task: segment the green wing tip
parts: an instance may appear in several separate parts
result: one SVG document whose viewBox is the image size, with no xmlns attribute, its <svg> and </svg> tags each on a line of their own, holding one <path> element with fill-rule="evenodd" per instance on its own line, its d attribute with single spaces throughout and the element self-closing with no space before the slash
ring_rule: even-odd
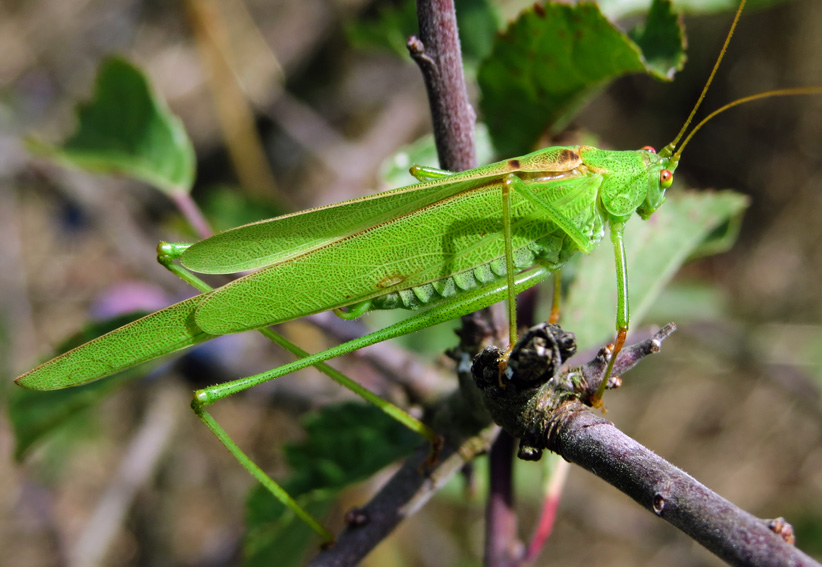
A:
<svg viewBox="0 0 822 567">
<path fill-rule="evenodd" d="M 20 376 L 14 380 L 16 385 L 29 390 L 40 391 L 46 391 L 56 389 L 58 389 L 46 384 L 45 385 L 43 380 L 38 380 L 31 375 L 35 372 L 34 370 L 30 372 Z"/>
</svg>

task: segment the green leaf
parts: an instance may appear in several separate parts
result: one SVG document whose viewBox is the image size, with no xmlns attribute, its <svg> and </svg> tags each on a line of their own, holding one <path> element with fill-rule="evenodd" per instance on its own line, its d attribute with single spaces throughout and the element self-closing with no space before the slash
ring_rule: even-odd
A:
<svg viewBox="0 0 822 567">
<path fill-rule="evenodd" d="M 455 6 L 458 22 L 463 59 L 469 64 L 473 64 L 487 56 L 490 51 L 494 36 L 503 26 L 504 22 L 498 12 L 494 3 L 490 0 L 455 0 Z"/>
<path fill-rule="evenodd" d="M 646 314 L 646 319 L 662 323 L 670 321 L 674 321 L 678 324 L 709 321 L 715 321 L 721 317 L 729 317 L 726 309 L 727 297 L 723 290 L 712 283 L 705 281 L 686 281 L 674 281 L 664 288 Z"/>
<path fill-rule="evenodd" d="M 357 403 L 345 403 L 328 407 L 307 417 L 305 423 L 307 437 L 303 443 L 286 446 L 285 455 L 295 474 L 282 486 L 315 516 L 321 516 L 342 488 L 368 478 L 392 462 L 407 455 L 421 443 L 421 438 L 374 406 Z M 247 503 L 247 530 L 244 542 L 244 563 L 246 567 L 260 565 L 300 565 L 307 546 L 314 538 L 309 528 L 285 509 L 283 505 L 260 486 L 252 491 Z"/>
<path fill-rule="evenodd" d="M 211 222 L 216 232 L 219 232 L 261 220 L 276 217 L 288 213 L 289 211 L 279 207 L 269 199 L 248 198 L 238 187 L 228 186 L 211 186 L 204 192 L 198 193 L 201 208 L 206 216 Z"/>
<path fill-rule="evenodd" d="M 105 60 L 99 69 L 92 98 L 89 102 L 77 106 L 77 128 L 74 134 L 61 144 L 53 145 L 34 139 L 29 139 L 29 149 L 33 152 L 62 164 L 94 172 L 123 175 L 143 181 L 166 193 L 189 192 L 193 184 L 195 172 L 195 156 L 193 147 L 180 120 L 172 114 L 163 100 L 157 96 L 141 70 L 123 58 L 112 57 Z"/>
<path fill-rule="evenodd" d="M 15 437 L 15 460 L 22 460 L 34 444 L 62 426 L 77 413 L 93 406 L 132 379 L 144 375 L 144 372 L 128 371 L 120 374 L 114 378 L 99 381 L 79 387 L 46 392 L 29 390 L 15 386 L 10 391 L 8 401 L 8 414 Z M 144 313 L 134 313 L 102 322 L 90 324 L 59 347 L 58 352 L 64 352 L 139 318 Z"/>
<path fill-rule="evenodd" d="M 641 50 L 648 67 L 653 70 L 653 74 L 658 77 L 663 76 L 672 79 L 674 73 L 682 68 L 686 59 L 684 51 L 685 40 L 684 29 L 680 26 L 679 17 L 669 2 L 654 1 L 644 24 L 638 26 L 630 33 L 630 37 L 634 40 Z"/>
<path fill-rule="evenodd" d="M 745 196 L 729 191 L 714 193 L 672 192 L 663 206 L 647 221 L 633 219 L 626 227 L 625 242 L 628 270 L 631 317 L 631 328 L 636 329 L 667 283 L 685 261 L 697 250 L 717 234 L 716 228 L 735 221 L 749 203 Z M 597 247 L 590 256 L 581 258 L 567 297 L 562 307 L 562 326 L 576 334 L 580 350 L 603 344 L 615 335 L 616 292 L 613 247 L 604 244 Z"/>
<path fill-rule="evenodd" d="M 683 32 L 671 9 L 669 0 L 655 0 L 651 15 L 642 32 L 636 34 L 642 45 L 637 44 L 605 18 L 594 3 L 537 5 L 523 13 L 502 35 L 497 36 L 490 55 L 482 63 L 477 74 L 481 92 L 480 107 L 490 130 L 495 147 L 503 155 L 518 155 L 533 150 L 541 134 L 549 129 L 560 130 L 573 116 L 577 110 L 614 79 L 630 73 L 647 73 L 661 80 L 669 80 L 684 62 Z"/>
</svg>

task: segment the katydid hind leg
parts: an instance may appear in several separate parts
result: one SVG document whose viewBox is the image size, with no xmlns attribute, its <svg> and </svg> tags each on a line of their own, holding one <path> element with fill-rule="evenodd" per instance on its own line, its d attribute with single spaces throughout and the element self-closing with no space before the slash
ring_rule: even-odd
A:
<svg viewBox="0 0 822 567">
<path fill-rule="evenodd" d="M 311 516 L 287 495 L 281 497 L 283 490 L 248 458 L 206 410 L 208 406 L 224 398 L 259 384 L 313 365 L 325 372 L 329 371 L 336 372 L 322 362 L 349 352 L 462 316 L 501 301 L 509 292 L 509 285 L 498 283 L 468 293 L 441 304 L 438 309 L 425 311 L 388 327 L 314 355 L 308 355 L 302 351 L 294 353 L 301 359 L 275 369 L 252 376 L 213 386 L 196 392 L 192 406 L 198 416 L 248 471 L 285 505 L 291 509 L 320 535 L 327 540 L 328 531 L 315 521 L 307 520 Z M 354 382 L 349 387 L 362 397 L 369 396 L 369 401 L 408 427 L 409 422 L 399 417 L 395 412 L 415 421 L 411 416 Z M 551 273 L 545 268 L 537 268 L 515 278 L 513 289 L 515 293 L 523 291 L 544 280 Z M 426 468 L 433 465 L 443 444 L 442 438 L 421 423 L 422 429 L 411 428 L 427 438 L 431 444 L 432 452 L 425 464 Z M 280 337 L 268 329 L 262 331 L 274 342 L 280 343 Z M 299 512 L 291 506 L 299 507 Z"/>
<path fill-rule="evenodd" d="M 196 399 L 192 406 L 195 413 L 206 426 L 218 439 L 242 466 L 278 500 L 323 539 L 323 546 L 334 544 L 335 538 L 333 533 L 325 527 L 315 518 L 290 496 L 291 495 L 261 469 L 253 460 L 244 453 L 228 434 L 202 406 L 197 404 Z"/>
<path fill-rule="evenodd" d="M 325 544 L 333 542 L 332 534 L 294 500 L 287 492 L 261 469 L 248 457 L 204 408 L 222 397 L 211 397 L 208 403 L 203 403 L 196 393 L 191 406 L 198 416 L 232 454 L 271 494 L 292 511 L 323 539 Z M 427 426 L 398 407 L 385 400 L 337 370 L 318 360 L 313 366 L 336 382 L 359 396 L 365 401 L 374 405 L 411 430 L 425 438 L 431 446 L 430 454 L 427 462 L 433 465 L 437 460 L 443 444 L 442 437 Z M 173 261 L 177 256 L 168 253 L 168 249 L 161 244 L 158 248 L 158 262 L 193 287 L 204 293 L 211 291 L 211 287 L 188 270 Z M 309 354 L 281 335 L 268 328 L 263 328 L 258 331 L 273 343 L 282 347 L 301 359 L 309 358 Z"/>
</svg>

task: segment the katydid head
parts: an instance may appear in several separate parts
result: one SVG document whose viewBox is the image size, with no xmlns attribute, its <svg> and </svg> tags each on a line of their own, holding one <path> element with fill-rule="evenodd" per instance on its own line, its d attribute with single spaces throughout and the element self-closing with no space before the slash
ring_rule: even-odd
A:
<svg viewBox="0 0 822 567">
<path fill-rule="evenodd" d="M 646 161 L 649 174 L 646 196 L 637 209 L 637 213 L 646 221 L 665 201 L 665 196 L 666 190 L 673 184 L 673 171 L 676 167 L 676 163 L 671 164 L 671 159 L 658 155 L 652 147 L 646 146 L 640 151 L 647 152 L 642 155 Z"/>
</svg>

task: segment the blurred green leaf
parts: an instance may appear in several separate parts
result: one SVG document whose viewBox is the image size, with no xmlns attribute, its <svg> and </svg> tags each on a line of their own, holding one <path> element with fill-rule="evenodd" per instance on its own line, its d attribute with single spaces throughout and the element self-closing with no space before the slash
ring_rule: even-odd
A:
<svg viewBox="0 0 822 567">
<path fill-rule="evenodd" d="M 805 509 L 797 512 L 792 512 L 789 516 L 794 529 L 797 543 L 801 545 L 801 549 L 810 556 L 818 559 L 822 558 L 822 515 L 812 498 L 805 501 Z"/>
<path fill-rule="evenodd" d="M 303 443 L 286 446 L 285 457 L 295 473 L 282 485 L 292 496 L 318 516 L 329 506 L 339 491 L 351 484 L 368 478 L 392 462 L 409 454 L 422 443 L 421 438 L 374 406 L 357 403 L 346 403 L 328 407 L 308 416 L 304 421 L 307 437 Z M 314 540 L 313 534 L 305 524 L 296 518 L 278 501 L 261 487 L 255 487 L 247 503 L 247 530 L 244 545 L 244 566 L 275 565 L 279 567 L 298 565 L 309 543 Z"/>
<path fill-rule="evenodd" d="M 393 461 L 408 454 L 422 442 L 421 438 L 374 406 L 357 403 L 346 403 L 325 408 L 320 412 L 308 416 L 304 422 L 307 438 L 303 443 L 286 446 L 285 452 L 288 462 L 296 472 L 288 484 L 299 494 L 318 488 L 339 489 L 369 477 Z"/>
<path fill-rule="evenodd" d="M 142 376 L 146 373 L 135 368 L 118 374 L 105 380 L 101 380 L 82 386 L 52 391 L 33 391 L 18 387 L 12 387 L 8 401 L 8 414 L 15 437 L 15 459 L 21 461 L 34 444 L 64 424 L 76 414 L 94 405 L 136 377 Z M 146 313 L 140 312 L 110 319 L 103 322 L 92 323 L 66 341 L 58 348 L 57 353 L 62 353 L 137 319 Z"/>
<path fill-rule="evenodd" d="M 745 196 L 729 191 L 713 193 L 672 192 L 662 207 L 647 221 L 634 220 L 627 225 L 625 242 L 628 270 L 632 329 L 636 328 L 658 297 L 665 285 L 695 249 L 699 248 L 712 234 L 714 229 L 742 213 L 749 202 Z M 580 351 L 603 343 L 615 335 L 616 292 L 613 248 L 603 242 L 590 256 L 582 258 L 577 267 L 574 280 L 562 308 L 562 327 L 575 332 Z"/>
<path fill-rule="evenodd" d="M 700 321 L 714 321 L 722 317 L 728 317 L 726 309 L 726 297 L 722 289 L 711 283 L 699 281 L 674 281 L 663 289 L 646 314 L 646 319 L 658 322 L 662 324 L 673 320 L 678 324 Z"/>
<path fill-rule="evenodd" d="M 463 59 L 468 64 L 473 64 L 487 56 L 490 51 L 494 36 L 503 26 L 504 22 L 500 16 L 493 0 L 455 0 L 455 6 L 458 22 Z"/>
<path fill-rule="evenodd" d="M 243 544 L 243 567 L 268 567 L 272 565 L 287 567 L 305 565 L 305 554 L 318 549 L 317 535 L 305 523 L 288 510 L 259 483 L 249 493 L 246 503 L 246 528 Z M 321 518 L 328 512 L 336 497 L 336 491 L 315 491 L 298 497 L 286 484 L 286 488 L 313 517 Z"/>
<path fill-rule="evenodd" d="M 404 58 L 408 58 L 408 51 L 406 47 L 406 42 L 409 36 L 417 33 L 417 25 L 416 4 L 414 0 L 402 0 L 398 2 L 381 2 L 375 3 L 359 17 L 353 20 L 346 26 L 345 30 L 348 41 L 354 46 L 360 49 L 386 50 Z"/>
<path fill-rule="evenodd" d="M 193 184 L 195 172 L 195 156 L 193 147 L 180 120 L 172 114 L 165 103 L 153 90 L 148 80 L 141 70 L 123 58 L 111 57 L 104 61 L 99 68 L 92 100 L 77 106 L 78 123 L 76 132 L 61 144 L 53 145 L 34 139 L 29 140 L 29 148 L 32 152 L 62 164 L 94 172 L 128 176 L 145 182 L 166 193 L 189 192 Z"/>
<path fill-rule="evenodd" d="M 541 134 L 549 129 L 559 130 L 571 119 L 578 109 L 615 78 L 631 73 L 647 73 L 661 80 L 669 80 L 684 62 L 684 43 L 682 30 L 668 0 L 655 0 L 648 22 L 640 33 L 634 34 L 643 42 L 641 47 L 606 19 L 593 2 L 571 5 L 554 3 L 538 4 L 526 11 L 502 34 L 496 37 L 491 54 L 479 65 L 478 80 L 481 90 L 480 107 L 490 130 L 495 147 L 503 155 L 517 155 L 533 150 Z M 641 48 L 646 48 L 648 61 Z"/>
</svg>

